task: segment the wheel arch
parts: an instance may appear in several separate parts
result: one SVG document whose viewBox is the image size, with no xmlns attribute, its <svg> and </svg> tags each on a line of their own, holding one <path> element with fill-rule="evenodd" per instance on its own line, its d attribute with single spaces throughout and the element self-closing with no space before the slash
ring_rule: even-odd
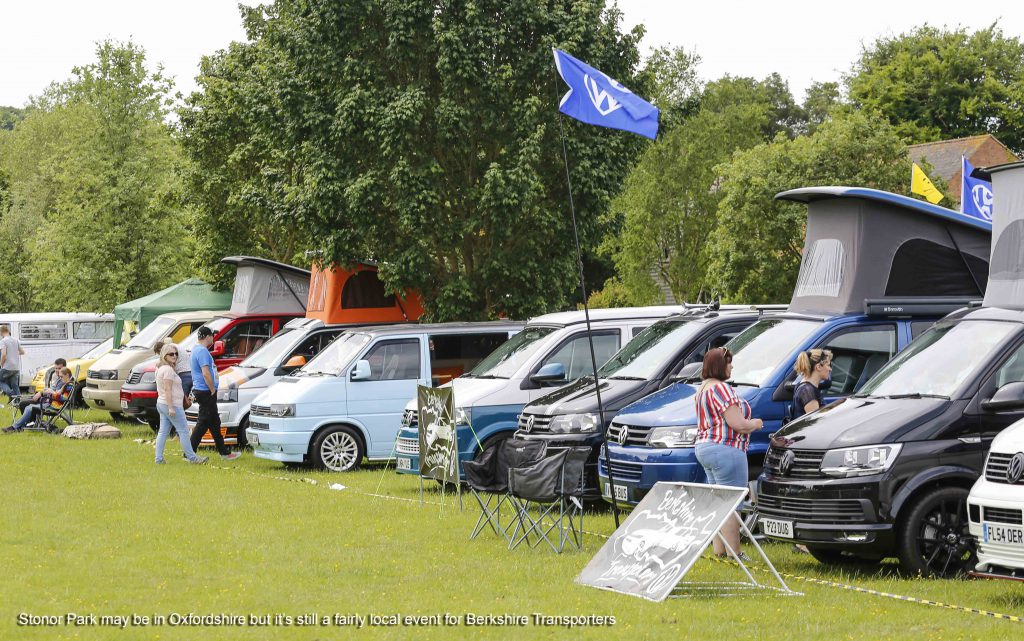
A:
<svg viewBox="0 0 1024 641">
<path fill-rule="evenodd" d="M 893 521 L 898 521 L 905 516 L 905 508 L 913 503 L 916 498 L 933 489 L 943 487 L 961 487 L 969 491 L 978 477 L 978 473 L 970 468 L 959 466 L 945 465 L 922 471 L 902 485 L 893 498 L 890 510 L 890 515 Z"/>
<path fill-rule="evenodd" d="M 364 454 L 368 451 L 368 436 L 363 426 L 353 421 L 339 420 L 333 420 L 317 427 L 311 435 L 307 452 L 307 459 L 312 461 L 314 445 L 322 434 L 332 428 L 345 427 L 352 428 L 361 442 Z"/>
</svg>

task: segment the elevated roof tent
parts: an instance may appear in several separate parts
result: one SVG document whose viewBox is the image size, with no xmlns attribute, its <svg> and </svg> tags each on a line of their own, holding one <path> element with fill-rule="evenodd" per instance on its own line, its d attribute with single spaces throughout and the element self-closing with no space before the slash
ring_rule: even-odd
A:
<svg viewBox="0 0 1024 641">
<path fill-rule="evenodd" d="M 376 264 L 361 261 L 349 270 L 335 265 L 325 266 L 314 264 L 310 280 L 306 317 L 320 320 L 327 324 L 413 322 L 418 321 L 424 312 L 422 299 L 418 291 L 406 290 L 400 295 L 388 291 L 378 276 Z"/>
<path fill-rule="evenodd" d="M 240 256 L 222 258 L 221 263 L 235 265 L 237 270 L 230 310 L 234 314 L 244 315 L 274 313 L 305 313 L 311 271 L 275 261 L 256 257 Z"/>
<path fill-rule="evenodd" d="M 991 238 L 991 225 L 958 212 L 907 197 L 874 189 L 835 186 L 802 188 L 776 194 L 776 199 L 808 204 L 807 227 L 801 267 L 788 311 L 798 313 L 834 315 L 863 311 L 867 300 L 885 297 L 905 303 L 910 299 L 929 299 L 933 309 L 938 298 L 947 297 L 958 307 L 966 303 L 966 299 L 979 299 L 985 294 Z"/>
<path fill-rule="evenodd" d="M 1019 310 L 1024 310 L 1024 162 L 1014 162 L 976 170 L 974 175 L 992 180 L 993 204 L 993 238 L 990 273 L 983 306 Z"/>
</svg>

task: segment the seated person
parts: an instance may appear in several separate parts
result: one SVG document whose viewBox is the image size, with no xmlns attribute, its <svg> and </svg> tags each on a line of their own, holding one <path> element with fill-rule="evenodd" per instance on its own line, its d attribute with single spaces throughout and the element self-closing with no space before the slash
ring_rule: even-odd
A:
<svg viewBox="0 0 1024 641">
<path fill-rule="evenodd" d="M 57 391 L 61 388 L 61 383 L 59 375 L 60 370 L 66 366 L 66 360 L 62 358 L 57 358 L 54 362 L 54 367 L 50 373 L 45 390 L 34 394 L 31 399 L 21 400 L 18 405 L 19 411 L 23 414 L 28 406 L 39 403 L 45 391 Z"/>
<path fill-rule="evenodd" d="M 3 429 L 4 433 L 20 432 L 34 420 L 41 418 L 44 408 L 48 407 L 58 410 L 66 403 L 70 401 L 74 386 L 72 379 L 72 374 L 69 368 L 64 367 L 59 370 L 58 375 L 60 386 L 58 390 L 48 389 L 41 393 L 39 402 L 28 406 L 21 417 L 11 426 Z"/>
</svg>

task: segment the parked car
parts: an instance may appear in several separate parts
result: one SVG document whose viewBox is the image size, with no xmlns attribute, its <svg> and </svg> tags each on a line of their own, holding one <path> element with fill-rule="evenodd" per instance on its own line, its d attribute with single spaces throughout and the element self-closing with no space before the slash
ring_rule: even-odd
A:
<svg viewBox="0 0 1024 641">
<path fill-rule="evenodd" d="M 967 499 L 970 532 L 977 543 L 977 563 L 974 573 L 992 577 L 1005 577 L 1024 580 L 1024 499 L 1024 418 L 998 434 L 993 441 L 985 462 L 984 473 L 974 484 Z"/>
<path fill-rule="evenodd" d="M 56 358 L 73 359 L 86 353 L 113 335 L 114 319 L 112 314 L 51 312 L 47 313 L 21 313 L 0 315 L 0 324 L 7 324 L 11 330 L 11 335 L 18 339 L 24 351 L 21 362 L 19 387 L 29 388 L 40 369 L 44 370 L 51 366 Z"/>
<path fill-rule="evenodd" d="M 214 331 L 214 342 L 210 350 L 218 371 L 237 365 L 264 345 L 288 322 L 296 319 L 294 314 L 262 314 L 240 315 L 228 313 L 217 317 L 203 324 Z M 126 417 L 138 419 L 149 424 L 154 431 L 159 431 L 159 415 L 156 409 L 157 390 L 156 385 L 156 371 L 158 360 L 150 353 L 150 358 L 134 366 L 120 390 L 120 409 Z M 179 348 L 184 351 L 186 359 L 198 341 L 198 335 L 194 332 L 179 343 Z M 192 377 L 190 372 L 182 372 L 181 377 L 186 393 L 191 390 Z"/>
<path fill-rule="evenodd" d="M 457 434 L 460 461 L 470 460 L 489 442 L 511 436 L 516 431 L 517 419 L 525 404 L 550 391 L 593 371 L 584 311 L 571 311 L 542 315 L 530 320 L 526 327 L 477 364 L 472 370 L 445 384 L 452 387 L 456 406 Z M 595 360 L 600 365 L 651 323 L 681 310 L 681 306 L 654 306 L 634 308 L 600 309 L 590 311 Z M 420 474 L 417 402 L 414 394 L 403 412 L 397 445 L 396 467 L 400 473 Z"/>
<path fill-rule="evenodd" d="M 394 455 L 399 422 L 408 399 L 415 395 L 417 385 L 441 384 L 466 372 L 522 328 L 522 322 L 486 322 L 387 326 L 346 331 L 297 372 L 278 380 L 252 402 L 247 437 L 256 457 L 290 463 L 307 463 L 333 471 L 355 470 L 366 456 L 369 460 L 390 460 Z"/>
<path fill-rule="evenodd" d="M 88 371 L 98 359 L 112 350 L 113 346 L 113 338 L 111 337 L 95 346 L 84 354 L 77 358 L 65 359 L 68 367 L 72 373 L 78 372 L 77 403 L 83 404 L 82 392 Z M 51 366 L 38 368 L 28 390 L 33 393 L 42 391 L 50 386 L 55 371 L 51 361 Z"/>
<path fill-rule="evenodd" d="M 754 307 L 728 306 L 721 309 L 717 305 L 712 308 L 700 307 L 659 321 L 642 332 L 614 355 L 599 370 L 601 405 L 605 414 L 600 416 L 593 376 L 587 376 L 547 394 L 529 403 L 518 418 L 517 438 L 545 441 L 550 450 L 584 445 L 593 448 L 587 467 L 586 494 L 596 500 L 599 496 L 597 461 L 605 429 L 623 407 L 679 380 L 684 370 L 698 369 L 708 349 L 721 346 L 758 320 L 783 310 L 785 305 Z M 666 436 L 678 437 L 671 428 Z"/>
<path fill-rule="evenodd" d="M 83 397 L 87 405 L 93 408 L 109 411 L 114 418 L 121 418 L 120 390 L 135 365 L 153 357 L 153 348 L 157 342 L 167 337 L 177 342 L 182 341 L 196 329 L 216 316 L 227 312 L 207 311 L 188 311 L 164 314 L 159 316 L 137 334 L 125 346 L 113 350 L 98 359 L 87 372 L 86 384 L 83 390 Z"/>
<path fill-rule="evenodd" d="M 753 416 L 763 419 L 764 428 L 752 434 L 748 452 L 751 480 L 756 479 L 769 445 L 769 435 L 790 419 L 796 357 L 805 350 L 820 348 L 833 352 L 831 383 L 824 393 L 827 404 L 855 393 L 872 375 L 938 318 L 982 296 L 991 236 L 989 225 L 953 211 L 916 200 L 871 189 L 822 187 L 786 191 L 777 197 L 808 204 L 807 237 L 800 271 L 788 312 L 757 321 L 727 345 L 734 354 L 732 379 L 738 396 L 750 404 Z M 704 473 L 694 454 L 697 420 L 694 398 L 699 378 L 669 386 L 623 409 L 610 425 L 607 444 L 618 500 L 630 506 L 639 502 L 657 481 L 703 481 Z M 603 456 L 599 464 L 603 494 L 611 500 Z"/>
</svg>

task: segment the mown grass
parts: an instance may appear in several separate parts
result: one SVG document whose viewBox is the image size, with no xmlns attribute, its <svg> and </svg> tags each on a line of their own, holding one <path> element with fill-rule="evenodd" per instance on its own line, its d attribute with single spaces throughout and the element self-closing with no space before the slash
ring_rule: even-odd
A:
<svg viewBox="0 0 1024 641">
<path fill-rule="evenodd" d="M 4 492 L 0 562 L 0 639 L 435 639 L 890 639 L 1014 638 L 1024 633 L 1024 624 L 862 594 L 792 579 L 790 585 L 805 596 L 677 599 L 658 604 L 577 585 L 573 579 L 604 541 L 596 535 L 587 537 L 584 552 L 555 555 L 543 548 L 509 551 L 493 535 L 467 541 L 477 511 L 469 496 L 461 513 L 451 495 L 442 509 L 435 487 L 427 487 L 427 505 L 420 505 L 417 479 L 377 467 L 342 476 L 289 468 L 247 455 L 237 461 L 201 467 L 185 464 L 176 441 L 170 442 L 166 467 L 152 464 L 152 447 L 132 439 L 153 437 L 146 426 L 119 424 L 126 437 L 115 441 L 76 441 L 34 433 L 0 437 L 0 479 Z M 69 612 L 102 615 L 236 614 L 246 616 L 364 614 L 487 614 L 612 615 L 614 627 L 479 627 L 353 628 L 331 626 L 201 627 L 19 627 L 18 614 L 61 615 Z M 890 571 L 852 575 L 828 570 L 784 545 L 770 545 L 767 550 L 781 572 L 851 583 L 871 589 L 1024 616 L 1024 584 L 906 579 Z M 708 560 L 698 563 L 689 580 L 738 580 L 738 569 Z M 587 531 L 608 534 L 614 529 L 610 514 L 587 515 Z M 105 418 L 101 413 L 78 413 L 77 419 Z M 334 482 L 347 486 L 343 491 L 328 489 Z"/>
</svg>

